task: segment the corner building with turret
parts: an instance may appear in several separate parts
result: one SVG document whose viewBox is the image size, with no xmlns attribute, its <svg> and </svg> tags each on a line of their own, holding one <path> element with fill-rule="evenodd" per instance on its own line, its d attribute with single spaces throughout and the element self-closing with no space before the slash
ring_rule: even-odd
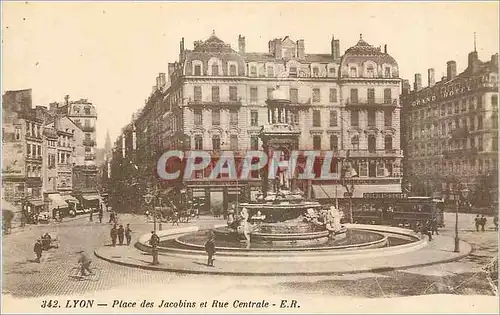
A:
<svg viewBox="0 0 500 315">
<path fill-rule="evenodd" d="M 160 182 L 151 172 L 162 153 L 168 150 L 207 150 L 215 159 L 221 151 L 230 150 L 242 158 L 246 150 L 263 150 L 259 135 L 263 127 L 269 126 L 276 118 L 267 106 L 276 94 L 282 95 L 289 103 L 286 120 L 293 130 L 300 131 L 297 150 L 334 151 L 334 158 L 329 171 L 335 174 L 332 180 L 315 179 L 301 182 L 298 187 L 310 198 L 328 200 L 345 198 L 345 190 L 340 183 L 340 170 L 347 156 L 356 172 L 354 198 L 361 198 L 366 193 L 382 192 L 401 193 L 400 105 L 399 98 L 401 83 L 397 62 L 387 52 L 387 48 L 374 47 L 361 38 L 341 56 L 339 39 L 331 38 L 331 52 L 324 54 L 307 54 L 304 40 L 293 40 L 287 37 L 270 40 L 266 53 L 247 52 L 245 38 L 239 35 L 237 52 L 213 33 L 206 41 L 195 41 L 192 49 L 187 49 L 183 38 L 180 43 L 179 61 L 169 64 L 167 74 L 160 73 L 144 108 L 134 118 L 129 129 L 134 135 L 121 135 L 125 139 L 135 139 L 138 144 L 129 146 L 145 152 L 130 152 L 130 158 L 149 164 L 144 170 L 143 178 L 165 191 L 180 183 Z M 182 186 L 190 200 L 202 198 L 207 209 L 216 207 L 226 208 L 229 202 L 248 200 L 261 188 L 260 174 L 255 174 L 255 178 L 236 180 L 225 178 L 209 180 L 210 166 L 205 172 L 199 171 L 193 179 L 183 179 Z M 117 152 L 122 160 L 124 156 L 120 148 Z M 315 170 L 321 169 L 319 158 Z M 214 200 L 222 200 L 221 204 L 216 206 Z"/>
</svg>

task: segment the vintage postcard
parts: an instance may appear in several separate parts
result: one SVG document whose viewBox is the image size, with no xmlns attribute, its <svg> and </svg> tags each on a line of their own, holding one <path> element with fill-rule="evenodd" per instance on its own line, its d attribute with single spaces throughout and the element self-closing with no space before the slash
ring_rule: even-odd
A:
<svg viewBox="0 0 500 315">
<path fill-rule="evenodd" d="M 497 1 L 453 2 L 206 2 L 2 1 L 2 275 L 2 314 L 222 313 L 311 314 L 429 313 L 498 313 L 498 117 L 499 5 Z"/>
</svg>

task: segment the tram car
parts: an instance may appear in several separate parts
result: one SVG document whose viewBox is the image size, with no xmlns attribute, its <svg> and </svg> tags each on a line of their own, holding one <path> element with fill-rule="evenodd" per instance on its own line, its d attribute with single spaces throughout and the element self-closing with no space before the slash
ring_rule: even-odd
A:
<svg viewBox="0 0 500 315">
<path fill-rule="evenodd" d="M 353 222 L 363 224 L 379 224 L 404 227 L 415 229 L 418 224 L 424 224 L 429 221 L 436 219 L 439 227 L 444 227 L 444 200 L 428 197 L 408 197 L 403 194 L 400 198 L 394 198 L 390 196 L 385 196 L 385 194 L 365 194 L 364 198 L 353 198 L 352 202 Z M 349 220 L 350 206 L 347 204 L 343 207 L 345 221 Z"/>
</svg>

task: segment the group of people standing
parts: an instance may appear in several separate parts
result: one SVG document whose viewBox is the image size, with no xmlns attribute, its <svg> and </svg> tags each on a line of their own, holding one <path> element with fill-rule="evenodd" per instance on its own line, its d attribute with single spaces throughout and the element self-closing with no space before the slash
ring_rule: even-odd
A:
<svg viewBox="0 0 500 315">
<path fill-rule="evenodd" d="M 477 232 L 479 232 L 481 228 L 482 233 L 483 232 L 485 231 L 485 226 L 487 222 L 487 218 L 483 215 L 480 216 L 479 213 L 474 219 L 475 227 Z M 499 216 L 495 215 L 493 222 L 495 226 L 495 231 L 498 231 L 498 217 Z"/>
<path fill-rule="evenodd" d="M 118 241 L 118 245 L 124 245 L 124 239 L 126 239 L 126 242 L 127 246 L 130 245 L 131 241 L 131 235 L 132 231 L 130 228 L 130 224 L 127 224 L 125 229 L 122 224 L 121 226 L 120 224 L 118 228 L 116 222 L 111 229 L 110 234 L 111 239 L 113 247 L 117 245 L 117 239 Z"/>
</svg>

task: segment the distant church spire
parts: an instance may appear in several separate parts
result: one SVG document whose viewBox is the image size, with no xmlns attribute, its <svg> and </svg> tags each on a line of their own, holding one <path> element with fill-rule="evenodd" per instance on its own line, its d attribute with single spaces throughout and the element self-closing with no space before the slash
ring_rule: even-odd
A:
<svg viewBox="0 0 500 315">
<path fill-rule="evenodd" d="M 111 153 L 112 147 L 111 140 L 109 132 L 109 130 L 108 128 L 106 136 L 104 150 L 105 148 L 105 154 Z"/>
<path fill-rule="evenodd" d="M 474 52 L 476 52 L 476 32 L 474 32 Z"/>
</svg>

